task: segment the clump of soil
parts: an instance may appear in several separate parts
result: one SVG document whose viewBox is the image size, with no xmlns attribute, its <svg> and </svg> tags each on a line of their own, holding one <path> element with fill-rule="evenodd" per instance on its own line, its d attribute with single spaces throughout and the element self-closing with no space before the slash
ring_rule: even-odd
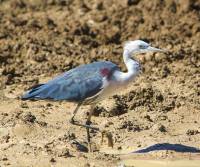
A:
<svg viewBox="0 0 200 167">
<path fill-rule="evenodd" d="M 130 110 L 133 110 L 141 107 L 145 107 L 149 112 L 152 111 L 157 111 L 155 110 L 162 112 L 167 112 L 175 108 L 176 99 L 177 97 L 172 95 L 168 96 L 167 94 L 163 94 L 158 90 L 157 90 L 151 86 L 146 86 L 146 87 L 139 89 L 141 90 L 131 91 L 127 97 L 128 104 L 129 102 L 130 104 Z"/>
<path fill-rule="evenodd" d="M 30 112 L 29 112 L 27 113 L 26 113 L 22 115 L 22 119 L 24 122 L 33 123 L 36 121 L 36 117 Z"/>
<path fill-rule="evenodd" d="M 127 105 L 125 100 L 125 96 L 121 96 L 115 95 L 114 97 L 113 95 L 114 101 L 115 101 L 113 105 L 111 105 L 108 109 L 105 107 L 101 105 L 99 106 L 97 105 L 94 109 L 93 115 L 96 116 L 110 117 L 117 116 L 124 114 L 128 111 L 128 105 Z"/>
</svg>

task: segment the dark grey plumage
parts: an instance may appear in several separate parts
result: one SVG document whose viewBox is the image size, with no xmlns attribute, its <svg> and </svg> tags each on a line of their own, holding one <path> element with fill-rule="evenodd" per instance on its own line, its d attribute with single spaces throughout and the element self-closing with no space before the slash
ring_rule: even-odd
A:
<svg viewBox="0 0 200 167">
<path fill-rule="evenodd" d="M 39 99 L 63 100 L 79 102 L 83 101 L 88 98 L 94 96 L 100 91 L 101 91 L 103 83 L 103 77 L 101 71 L 102 69 L 106 69 L 109 73 L 106 77 L 110 77 L 114 70 L 118 70 L 118 69 L 117 65 L 116 65 L 111 62 L 107 61 L 104 61 L 100 62 L 95 62 L 90 64 L 84 65 L 79 66 L 64 73 L 44 84 L 39 84 L 41 85 L 36 86 L 24 94 L 22 97 L 23 100 L 32 99 L 36 100 Z"/>
</svg>

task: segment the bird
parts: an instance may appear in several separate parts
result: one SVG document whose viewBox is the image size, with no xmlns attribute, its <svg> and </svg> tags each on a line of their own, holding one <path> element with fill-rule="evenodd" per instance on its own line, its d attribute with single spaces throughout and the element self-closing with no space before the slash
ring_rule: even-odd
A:
<svg viewBox="0 0 200 167">
<path fill-rule="evenodd" d="M 81 65 L 59 75 L 46 83 L 37 85 L 32 88 L 24 93 L 21 98 L 23 100 L 42 100 L 65 101 L 73 102 L 77 103 L 77 105 L 70 120 L 71 124 L 79 126 L 86 128 L 87 134 L 87 138 L 88 148 L 91 152 L 91 142 L 90 129 L 102 132 L 102 140 L 105 135 L 108 139 L 108 145 L 113 147 L 113 142 L 111 133 L 104 130 L 100 130 L 99 128 L 91 126 L 91 119 L 93 112 L 94 106 L 99 102 L 111 96 L 116 94 L 116 90 L 117 90 L 126 86 L 134 80 L 139 74 L 141 70 L 141 66 L 139 62 L 134 58 L 134 55 L 143 53 L 152 52 L 165 52 L 164 50 L 157 48 L 153 47 L 148 43 L 141 40 L 135 40 L 126 42 L 125 43 L 123 49 L 123 60 L 127 68 L 127 72 L 122 72 L 119 67 L 115 64 L 109 61 L 99 61 L 93 62 L 89 64 Z M 75 120 L 75 116 L 79 109 L 81 105 L 90 105 L 91 109 L 88 113 L 86 122 L 83 124 Z"/>
</svg>

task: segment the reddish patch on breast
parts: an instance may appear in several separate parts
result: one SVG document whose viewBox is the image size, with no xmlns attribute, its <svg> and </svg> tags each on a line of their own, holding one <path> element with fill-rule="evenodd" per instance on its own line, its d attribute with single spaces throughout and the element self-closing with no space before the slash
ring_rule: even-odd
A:
<svg viewBox="0 0 200 167">
<path fill-rule="evenodd" d="M 100 72 L 103 77 L 108 76 L 110 72 L 109 69 L 105 68 L 104 68 L 100 70 Z"/>
</svg>

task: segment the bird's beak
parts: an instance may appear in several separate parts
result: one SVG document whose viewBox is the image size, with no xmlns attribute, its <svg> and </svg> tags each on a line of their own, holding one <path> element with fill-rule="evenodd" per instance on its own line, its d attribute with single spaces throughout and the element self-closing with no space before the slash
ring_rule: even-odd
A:
<svg viewBox="0 0 200 167">
<path fill-rule="evenodd" d="M 167 51 L 153 47 L 149 46 L 147 49 L 148 51 L 157 52 L 165 52 L 163 53 L 167 52 Z"/>
</svg>

